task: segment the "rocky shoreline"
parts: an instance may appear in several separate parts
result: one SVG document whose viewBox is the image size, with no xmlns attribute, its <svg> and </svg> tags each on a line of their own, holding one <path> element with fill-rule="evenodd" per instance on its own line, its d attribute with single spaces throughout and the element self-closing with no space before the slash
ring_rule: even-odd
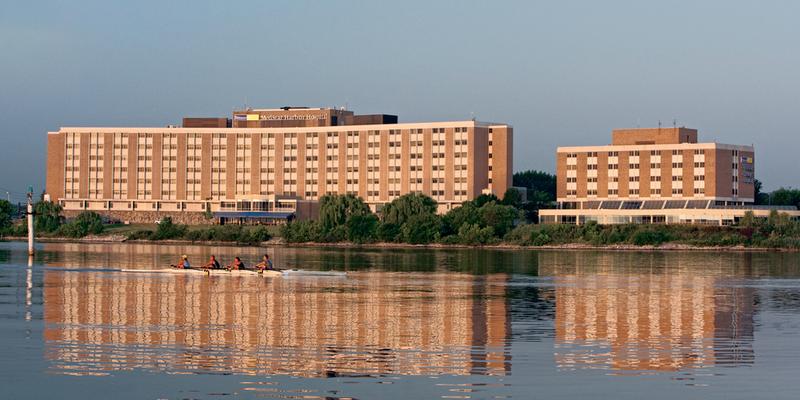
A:
<svg viewBox="0 0 800 400">
<path fill-rule="evenodd" d="M 385 243 L 387 242 L 362 244 L 346 242 L 327 243 L 321 242 L 293 243 L 287 243 L 281 238 L 275 238 L 257 245 L 251 245 L 232 242 L 218 241 L 160 240 L 129 240 L 123 235 L 90 235 L 83 238 L 49 237 L 36 238 L 37 242 L 46 243 L 124 243 L 147 244 L 184 245 L 247 247 L 269 247 L 273 246 L 302 247 L 350 248 L 357 249 L 481 249 L 504 250 L 573 250 L 580 251 L 589 250 L 612 251 L 719 251 L 756 252 L 798 252 L 800 249 L 735 246 L 695 246 L 686 244 L 668 243 L 656 246 L 648 245 L 617 244 L 613 245 L 599 246 L 581 243 L 576 243 L 556 245 L 526 246 L 505 243 L 488 245 L 468 245 L 435 243 L 427 244 Z M 5 237 L 0 240 L 9 241 L 27 241 L 27 237 Z"/>
</svg>

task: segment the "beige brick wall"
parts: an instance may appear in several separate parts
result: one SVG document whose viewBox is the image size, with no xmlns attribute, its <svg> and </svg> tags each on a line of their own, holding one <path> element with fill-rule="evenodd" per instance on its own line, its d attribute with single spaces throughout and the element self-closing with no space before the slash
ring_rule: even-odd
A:
<svg viewBox="0 0 800 400">
<path fill-rule="evenodd" d="M 466 146 L 461 151 L 467 151 L 466 199 L 480 195 L 492 178 L 492 191 L 500 197 L 512 183 L 512 128 L 499 125 L 490 125 L 493 131 L 492 158 L 493 169 L 489 172 L 489 125 L 476 124 L 470 120 L 450 123 L 334 127 L 302 130 L 291 128 L 272 130 L 226 131 L 220 128 L 71 128 L 48 136 L 48 162 L 47 189 L 56 201 L 64 197 L 65 147 L 65 132 L 76 132 L 81 136 L 79 168 L 79 194 L 82 199 L 88 199 L 89 149 L 91 132 L 99 132 L 104 138 L 103 163 L 103 197 L 110 200 L 113 196 L 114 136 L 119 133 L 127 133 L 127 174 L 121 178 L 127 179 L 127 199 L 136 202 L 138 190 L 138 167 L 152 167 L 151 184 L 152 200 L 163 200 L 167 194 L 162 192 L 162 165 L 162 144 L 168 142 L 162 135 L 175 133 L 177 148 L 175 199 L 163 203 L 165 207 L 177 206 L 177 202 L 187 199 L 188 135 L 200 134 L 201 149 L 199 200 L 212 198 L 213 167 L 225 168 L 222 200 L 235 200 L 237 187 L 237 134 L 251 134 L 251 161 L 243 168 L 250 168 L 250 173 L 243 178 L 250 181 L 249 194 L 258 196 L 261 191 L 261 167 L 275 169 L 274 195 L 282 195 L 284 190 L 283 158 L 284 154 L 284 134 L 294 132 L 297 136 L 297 195 L 302 198 L 309 191 L 317 191 L 319 196 L 325 195 L 328 164 L 327 131 L 338 132 L 338 193 L 345 193 L 347 189 L 347 130 L 358 132 L 357 193 L 367 200 L 369 187 L 368 160 L 369 152 L 369 131 L 376 130 L 380 133 L 378 187 L 379 197 L 368 199 L 372 203 L 389 201 L 389 131 L 395 129 L 401 133 L 399 188 L 401 195 L 410 191 L 411 133 L 422 129 L 421 185 L 415 189 L 432 196 L 433 127 L 443 130 L 444 145 L 440 151 L 444 151 L 444 183 L 439 190 L 444 190 L 444 196 L 437 196 L 439 201 L 446 205 L 461 202 L 455 198 L 455 128 L 465 128 Z M 318 133 L 317 165 L 319 178 L 315 188 L 306 179 L 306 133 Z M 275 135 L 274 163 L 268 166 L 261 163 L 261 135 L 268 132 Z M 227 159 L 220 165 L 214 163 L 213 134 L 226 133 L 222 142 L 227 148 L 222 154 Z M 139 135 L 152 135 L 152 150 L 146 150 L 152 161 L 138 161 Z M 141 203 L 141 211 L 147 210 L 148 204 Z"/>
<path fill-rule="evenodd" d="M 58 201 L 64 197 L 65 165 L 65 135 L 62 131 L 58 133 L 49 133 L 47 137 L 47 149 L 46 178 L 45 189 L 46 193 L 50 195 L 52 201 Z"/>
<path fill-rule="evenodd" d="M 508 127 L 492 126 L 492 147 L 493 151 L 492 164 L 492 185 L 494 193 L 498 196 L 502 196 L 508 188 L 512 186 L 513 178 L 513 127 Z"/>
</svg>

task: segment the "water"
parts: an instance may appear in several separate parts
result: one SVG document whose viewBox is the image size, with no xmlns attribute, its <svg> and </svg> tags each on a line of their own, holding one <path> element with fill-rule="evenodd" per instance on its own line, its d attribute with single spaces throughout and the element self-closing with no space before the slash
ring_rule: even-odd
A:
<svg viewBox="0 0 800 400">
<path fill-rule="evenodd" d="M 121 268 L 160 269 L 185 252 L 195 264 L 215 253 L 224 263 L 235 254 L 252 263 L 264 250 L 250 248 L 108 244 L 40 244 L 30 267 L 24 243 L 0 243 L 0 382 L 3 398 L 217 399 L 222 398 L 345 399 L 439 398 L 454 399 L 605 398 L 636 399 L 687 398 L 708 399 L 797 398 L 800 384 L 800 253 L 441 250 L 379 250 L 267 248 L 279 266 L 348 271 L 348 277 L 301 277 L 285 278 L 215 277 L 120 273 Z"/>
</svg>

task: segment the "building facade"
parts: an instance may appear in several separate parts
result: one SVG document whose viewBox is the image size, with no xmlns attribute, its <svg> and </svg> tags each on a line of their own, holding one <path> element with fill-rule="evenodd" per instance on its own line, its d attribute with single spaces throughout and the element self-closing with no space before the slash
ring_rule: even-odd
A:
<svg viewBox="0 0 800 400">
<path fill-rule="evenodd" d="M 169 215 L 189 223 L 198 222 L 199 215 L 210 212 L 218 216 L 276 216 L 268 213 L 290 213 L 306 209 L 313 215 L 313 206 L 306 205 L 328 194 L 352 194 L 362 197 L 373 210 L 406 193 L 417 192 L 429 195 L 439 203 L 439 211 L 444 212 L 483 193 L 502 195 L 511 186 L 513 129 L 510 125 L 464 121 L 397 124 L 394 116 L 380 114 L 361 116 L 345 110 L 296 108 L 234 111 L 233 118 L 185 118 L 183 127 L 149 128 L 119 127 L 66 127 L 48 134 L 48 151 L 46 193 L 50 200 L 61 204 L 68 213 L 90 210 L 111 214 L 128 221 L 149 221 L 162 215 Z"/>
<path fill-rule="evenodd" d="M 766 215 L 770 210 L 753 206 L 755 193 L 755 158 L 753 146 L 698 142 L 697 129 L 675 128 L 622 129 L 612 131 L 612 144 L 603 146 L 559 147 L 557 151 L 557 194 L 558 210 L 541 210 L 540 217 L 542 223 L 582 223 L 593 221 L 606 224 L 615 223 L 683 223 L 728 224 L 734 222 L 748 211 Z"/>
</svg>

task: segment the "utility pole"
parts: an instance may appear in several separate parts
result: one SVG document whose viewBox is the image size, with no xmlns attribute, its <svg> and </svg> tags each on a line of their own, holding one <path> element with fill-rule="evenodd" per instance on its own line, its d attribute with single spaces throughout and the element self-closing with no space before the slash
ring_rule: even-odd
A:
<svg viewBox="0 0 800 400">
<path fill-rule="evenodd" d="M 32 185 L 29 189 L 27 196 L 27 211 L 28 233 L 28 255 L 31 256 L 34 254 L 34 226 L 33 199 L 33 190 Z"/>
</svg>

